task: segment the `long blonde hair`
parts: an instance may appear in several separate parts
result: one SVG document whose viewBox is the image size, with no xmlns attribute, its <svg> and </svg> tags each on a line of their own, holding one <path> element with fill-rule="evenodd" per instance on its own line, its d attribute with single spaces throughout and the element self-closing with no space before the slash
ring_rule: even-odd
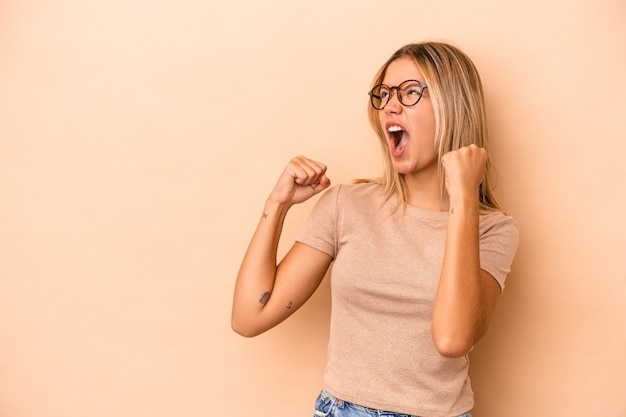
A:
<svg viewBox="0 0 626 417">
<path fill-rule="evenodd" d="M 379 70 L 372 83 L 372 87 L 382 83 L 389 65 L 395 60 L 408 57 L 413 60 L 424 77 L 433 106 L 435 121 L 435 145 L 438 150 L 438 165 L 442 196 L 445 192 L 445 175 L 440 158 L 446 153 L 473 144 L 488 150 L 488 138 L 483 89 L 479 74 L 469 57 L 453 45 L 439 42 L 423 42 L 405 45 L 393 54 Z M 384 174 L 380 179 L 359 180 L 355 182 L 376 182 L 382 185 L 387 200 L 395 194 L 398 198 L 398 205 L 407 206 L 407 191 L 404 175 L 397 172 L 393 166 L 385 134 L 381 126 L 378 110 L 368 105 L 368 115 L 370 123 L 378 137 L 383 150 Z M 484 179 L 478 190 L 480 208 L 484 210 L 501 210 L 494 196 L 490 182 L 490 175 L 493 168 L 490 160 L 488 160 Z"/>
</svg>

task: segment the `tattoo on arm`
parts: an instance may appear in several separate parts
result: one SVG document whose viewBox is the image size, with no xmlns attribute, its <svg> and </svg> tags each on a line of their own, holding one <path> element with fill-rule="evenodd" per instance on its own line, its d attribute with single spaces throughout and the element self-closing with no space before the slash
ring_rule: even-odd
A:
<svg viewBox="0 0 626 417">
<path fill-rule="evenodd" d="M 264 212 L 262 215 L 263 219 L 267 219 L 268 218 L 268 214 Z"/>
<path fill-rule="evenodd" d="M 450 214 L 454 214 L 454 208 L 451 208 L 450 210 Z"/>
<path fill-rule="evenodd" d="M 292 305 L 293 307 L 293 303 L 291 300 L 286 307 L 286 309 L 291 309 Z"/>
<path fill-rule="evenodd" d="M 266 304 L 271 294 L 269 291 L 264 293 L 263 293 L 260 299 L 259 298 L 259 303 L 262 304 Z"/>
</svg>

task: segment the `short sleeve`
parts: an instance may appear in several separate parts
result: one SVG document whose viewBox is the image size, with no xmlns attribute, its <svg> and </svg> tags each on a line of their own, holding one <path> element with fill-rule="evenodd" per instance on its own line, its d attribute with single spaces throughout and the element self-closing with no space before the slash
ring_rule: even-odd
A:
<svg viewBox="0 0 626 417">
<path fill-rule="evenodd" d="M 512 217 L 499 213 L 494 213 L 481 216 L 480 223 L 480 260 L 481 268 L 493 276 L 499 284 L 501 292 L 504 290 L 506 277 L 510 273 L 513 260 L 518 247 L 519 235 L 518 224 Z"/>
<path fill-rule="evenodd" d="M 324 192 L 314 206 L 296 240 L 311 247 L 327 254 L 335 259 L 337 251 L 337 235 L 336 231 L 337 215 L 337 201 L 339 192 L 341 185 L 332 187 Z"/>
</svg>

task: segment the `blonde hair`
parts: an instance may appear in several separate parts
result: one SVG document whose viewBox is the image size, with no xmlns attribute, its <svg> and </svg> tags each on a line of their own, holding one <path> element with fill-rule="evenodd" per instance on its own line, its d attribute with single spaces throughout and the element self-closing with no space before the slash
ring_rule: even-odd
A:
<svg viewBox="0 0 626 417">
<path fill-rule="evenodd" d="M 393 54 L 379 70 L 372 83 L 372 87 L 382 83 L 389 65 L 394 61 L 401 58 L 412 58 L 424 78 L 433 105 L 435 121 L 435 145 L 438 150 L 438 165 L 442 196 L 445 192 L 445 174 L 440 158 L 446 153 L 473 144 L 488 150 L 488 138 L 483 90 L 479 74 L 469 57 L 456 47 L 446 43 L 436 42 L 424 42 L 405 45 Z M 370 180 L 357 180 L 357 182 L 374 182 L 382 184 L 386 200 L 396 194 L 398 198 L 398 205 L 407 206 L 407 193 L 404 175 L 397 172 L 393 167 L 387 140 L 379 119 L 379 112 L 370 105 L 367 110 L 370 123 L 378 137 L 383 150 L 384 172 L 382 178 Z M 494 196 L 490 182 L 490 175 L 493 168 L 490 160 L 488 160 L 484 179 L 478 190 L 480 208 L 484 210 L 501 210 Z"/>
</svg>

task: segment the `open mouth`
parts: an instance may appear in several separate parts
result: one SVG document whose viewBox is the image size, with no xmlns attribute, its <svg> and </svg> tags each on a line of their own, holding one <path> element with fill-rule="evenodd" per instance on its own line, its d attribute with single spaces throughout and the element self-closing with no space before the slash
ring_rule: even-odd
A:
<svg viewBox="0 0 626 417">
<path fill-rule="evenodd" d="M 389 138 L 393 141 L 394 148 L 396 152 L 401 152 L 408 142 L 408 136 L 402 127 L 397 125 L 389 126 L 387 130 L 389 134 Z"/>
</svg>

